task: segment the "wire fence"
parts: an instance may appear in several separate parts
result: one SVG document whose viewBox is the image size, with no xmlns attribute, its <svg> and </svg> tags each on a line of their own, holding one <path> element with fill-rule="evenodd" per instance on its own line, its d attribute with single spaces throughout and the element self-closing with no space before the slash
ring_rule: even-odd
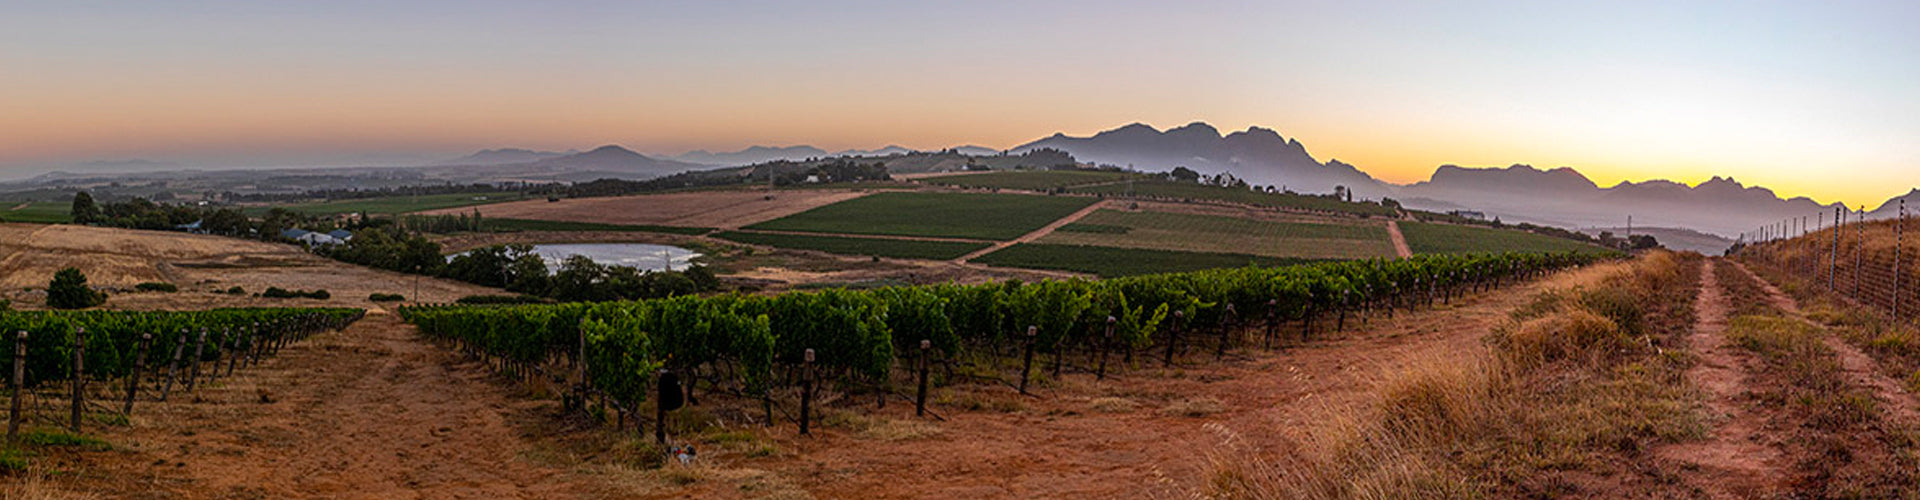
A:
<svg viewBox="0 0 1920 500">
<path fill-rule="evenodd" d="M 1913 262 L 1920 254 L 1920 245 L 1906 241 L 1905 235 L 1913 230 L 1913 222 L 1903 200 L 1895 218 L 1868 221 L 1863 207 L 1859 212 L 1837 209 L 1831 214 L 1821 214 L 1785 220 L 1747 232 L 1729 253 L 1748 263 L 1766 266 L 1811 288 L 1822 289 L 1880 311 L 1899 321 L 1920 313 L 1920 278 L 1916 273 L 1920 266 Z"/>
</svg>

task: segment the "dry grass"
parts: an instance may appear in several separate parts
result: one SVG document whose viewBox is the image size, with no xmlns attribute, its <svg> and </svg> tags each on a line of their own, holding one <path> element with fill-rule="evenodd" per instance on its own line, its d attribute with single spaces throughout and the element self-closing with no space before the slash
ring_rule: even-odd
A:
<svg viewBox="0 0 1920 500">
<path fill-rule="evenodd" d="M 63 490 L 49 480 L 49 476 L 45 473 L 29 473 L 12 479 L 12 483 L 0 488 L 0 498 L 12 500 L 85 500 L 102 498 L 95 494 Z"/>
<path fill-rule="evenodd" d="M 1134 411 L 1138 408 L 1138 404 L 1129 399 L 1117 397 L 1101 397 L 1090 400 L 1088 406 L 1092 411 L 1102 413 L 1129 413 Z"/>
<path fill-rule="evenodd" d="M 1235 451 L 1215 456 L 1206 495 L 1218 498 L 1475 498 L 1487 496 L 1560 496 L 1581 494 L 1576 485 L 1557 476 L 1565 470 L 1610 475 L 1629 469 L 1633 454 L 1652 443 L 1700 435 L 1702 426 L 1681 379 L 1685 361 L 1654 348 L 1691 321 L 1688 305 L 1695 276 L 1683 258 L 1662 252 L 1610 273 L 1590 287 L 1547 293 L 1514 313 L 1513 321 L 1489 334 L 1488 351 L 1417 359 L 1383 376 L 1371 391 L 1373 403 L 1360 412 L 1329 412 L 1294 452 L 1275 462 Z M 1639 339 L 1621 324 L 1640 325 Z M 1684 315 L 1685 321 L 1668 321 L 1669 315 Z"/>
<path fill-rule="evenodd" d="M 1184 399 L 1170 404 L 1160 410 L 1162 415 L 1194 418 L 1203 417 L 1219 413 L 1224 410 L 1222 402 L 1216 398 L 1203 396 L 1195 398 Z"/>
</svg>

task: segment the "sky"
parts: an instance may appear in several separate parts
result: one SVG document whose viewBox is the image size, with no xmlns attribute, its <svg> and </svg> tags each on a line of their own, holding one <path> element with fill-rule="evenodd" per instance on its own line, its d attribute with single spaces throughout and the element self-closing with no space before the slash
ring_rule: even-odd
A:
<svg viewBox="0 0 1920 500">
<path fill-rule="evenodd" d="M 110 2 L 9 0 L 0 19 L 0 179 L 86 162 L 141 159 L 204 167 L 419 164 L 502 146 L 566 151 L 613 143 L 656 154 L 804 143 L 831 150 L 898 144 L 925 150 L 969 143 L 1004 149 L 1058 132 L 1083 136 L 1137 121 L 1165 128 L 1203 120 L 1227 131 L 1262 125 L 1303 142 L 1318 159 L 1340 159 L 1392 183 L 1424 181 L 1437 165 L 1574 167 L 1602 184 L 1659 178 L 1695 184 L 1718 174 L 1820 201 L 1873 205 L 1920 184 L 1920 125 L 1920 2 L 1635 2 L 1107 1 L 816 2 L 704 1 L 513 2 L 476 0 Z"/>
</svg>

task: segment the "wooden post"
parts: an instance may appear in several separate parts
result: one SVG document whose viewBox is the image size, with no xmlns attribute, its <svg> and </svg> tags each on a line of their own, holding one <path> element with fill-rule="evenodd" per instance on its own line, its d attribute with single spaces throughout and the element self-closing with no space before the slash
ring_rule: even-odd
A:
<svg viewBox="0 0 1920 500">
<path fill-rule="evenodd" d="M 1107 325 L 1105 330 L 1099 352 L 1100 352 L 1096 376 L 1098 380 L 1104 380 L 1104 374 L 1106 369 L 1109 352 L 1114 339 L 1114 333 L 1116 326 L 1117 318 L 1110 315 L 1106 320 Z"/>
<path fill-rule="evenodd" d="M 1228 303 L 1225 307 L 1224 314 L 1219 326 L 1221 331 L 1219 340 L 1216 350 L 1216 361 L 1222 360 L 1227 349 L 1231 341 L 1231 336 L 1233 328 L 1237 315 L 1234 304 Z"/>
<path fill-rule="evenodd" d="M 656 423 L 655 435 L 657 443 L 665 444 L 666 412 L 666 407 L 662 398 L 656 397 Z M 660 370 L 656 376 L 656 381 L 663 381 L 667 370 Z M 664 387 L 655 393 L 665 393 Z M 585 405 L 583 400 L 583 410 Z"/>
<path fill-rule="evenodd" d="M 1178 340 L 1184 317 L 1184 311 L 1176 310 L 1173 314 L 1174 323 L 1169 332 L 1168 340 L 1164 355 L 1163 365 L 1168 367 L 1172 366 Z"/>
<path fill-rule="evenodd" d="M 81 419 L 84 407 L 84 399 L 85 371 L 84 367 L 86 336 L 85 327 L 78 327 L 75 332 L 72 359 L 72 399 L 71 416 L 69 430 L 77 435 L 81 430 Z"/>
<path fill-rule="evenodd" d="M 198 335 L 192 357 L 189 361 L 189 371 L 185 386 L 185 390 L 189 391 L 193 390 L 197 381 L 201 358 L 203 354 L 208 333 L 207 329 L 203 327 Z"/>
<path fill-rule="evenodd" d="M 578 338 L 579 346 L 575 359 L 577 382 L 575 389 L 574 401 L 570 404 L 577 404 L 579 409 L 584 411 L 586 407 L 587 392 L 590 385 L 588 381 L 587 356 L 587 340 L 585 331 L 581 330 Z"/>
<path fill-rule="evenodd" d="M 802 379 L 802 391 L 799 426 L 800 435 L 810 435 L 810 411 L 813 389 L 812 380 L 813 376 L 812 371 L 815 354 L 814 350 L 809 348 L 804 351 Z"/>
<path fill-rule="evenodd" d="M 1830 253 L 1829 280 L 1829 291 L 1833 292 L 1837 290 L 1837 263 L 1839 248 L 1840 233 L 1844 220 L 1842 216 L 1843 212 L 1842 208 L 1836 206 L 1834 218 L 1835 223 L 1832 241 L 1832 252 Z"/>
<path fill-rule="evenodd" d="M 239 336 L 233 333 L 233 329 L 226 330 L 229 339 L 228 358 L 228 366 L 226 372 L 226 376 L 231 376 L 235 369 L 237 363 L 242 356 L 241 351 L 241 342 Z"/>
<path fill-rule="evenodd" d="M 1895 228 L 1896 240 L 1893 267 L 1891 311 L 1895 324 L 1899 323 L 1901 317 L 1899 305 L 1902 297 L 1901 281 L 1901 266 L 1904 226 L 1906 217 L 1905 200 L 1901 199 L 1899 206 L 1898 217 L 1894 224 Z"/>
<path fill-rule="evenodd" d="M 166 379 L 160 393 L 159 400 L 164 401 L 168 398 L 171 388 L 175 382 L 186 343 L 188 337 L 186 329 L 182 329 L 180 334 L 177 339 Z"/>
<path fill-rule="evenodd" d="M 145 358 L 153 337 L 151 333 L 142 333 L 141 342 L 137 349 L 135 361 L 133 369 L 129 376 L 126 398 L 122 414 L 130 415 L 139 387 L 139 380 L 143 372 Z"/>
<path fill-rule="evenodd" d="M 16 333 L 13 369 L 11 384 L 12 392 L 7 441 L 11 442 L 15 440 L 22 417 L 22 395 L 24 388 L 27 332 L 23 330 Z"/>
<path fill-rule="evenodd" d="M 1037 326 L 1030 325 L 1026 333 L 1026 338 L 1023 359 L 1023 364 L 1018 391 L 1021 394 L 1028 394 L 1027 390 L 1033 355 L 1037 337 Z"/>
<path fill-rule="evenodd" d="M 929 368 L 931 364 L 930 353 L 931 344 L 930 340 L 924 339 L 920 341 L 919 362 L 916 402 L 916 416 L 924 416 L 929 385 L 928 376 Z"/>
<path fill-rule="evenodd" d="M 1270 299 L 1267 303 L 1267 323 L 1263 339 L 1263 345 L 1265 349 L 1272 350 L 1276 336 L 1277 322 L 1277 299 Z"/>
</svg>

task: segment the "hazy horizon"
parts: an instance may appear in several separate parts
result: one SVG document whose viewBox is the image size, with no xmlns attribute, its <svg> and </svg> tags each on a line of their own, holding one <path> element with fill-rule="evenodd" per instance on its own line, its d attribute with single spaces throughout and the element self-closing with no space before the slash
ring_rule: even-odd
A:
<svg viewBox="0 0 1920 500">
<path fill-rule="evenodd" d="M 1157 3 L 989 2 L 939 6 L 870 2 L 792 5 L 759 2 L 518 4 L 506 2 L 415 1 L 278 4 L 239 2 L 151 5 L 69 2 L 14 7 L 0 22 L 0 60 L 10 69 L 0 103 L 0 178 L 17 178 L 86 162 L 142 159 L 202 168 L 417 165 L 500 147 L 565 151 L 615 143 L 650 155 L 806 144 L 831 151 L 899 145 L 922 150 L 972 144 L 1003 149 L 1060 132 L 1080 137 L 1138 121 L 1163 129 L 1203 120 L 1227 132 L 1260 125 L 1299 140 L 1320 160 L 1339 159 L 1393 184 L 1424 181 L 1438 165 L 1574 167 L 1602 185 L 1659 178 L 1695 185 L 1717 175 L 1820 201 L 1874 205 L 1920 184 L 1920 98 L 1903 87 L 1920 79 L 1920 34 L 1902 25 L 1920 16 L 1920 5 L 1900 2 L 1654 3 Z"/>
</svg>

